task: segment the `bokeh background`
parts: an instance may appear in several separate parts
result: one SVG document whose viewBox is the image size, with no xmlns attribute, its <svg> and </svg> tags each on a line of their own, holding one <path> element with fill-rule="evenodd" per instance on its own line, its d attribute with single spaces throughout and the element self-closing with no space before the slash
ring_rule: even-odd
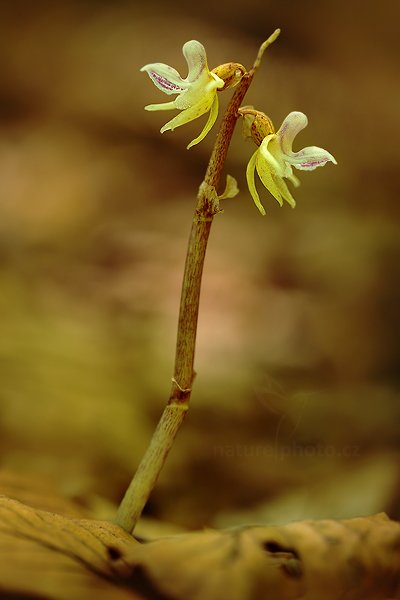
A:
<svg viewBox="0 0 400 600">
<path fill-rule="evenodd" d="M 260 44 L 278 26 L 283 34 L 267 53 L 245 101 L 268 113 L 277 127 L 292 109 L 307 113 L 310 125 L 296 140 L 297 147 L 320 145 L 335 155 L 339 165 L 301 174 L 296 209 L 282 208 L 263 191 L 267 217 L 260 217 L 245 186 L 245 166 L 254 149 L 236 130 L 225 170 L 237 178 L 241 192 L 214 221 L 205 268 L 196 360 L 196 378 L 190 413 L 146 510 L 147 515 L 184 527 L 225 526 L 250 522 L 284 522 L 301 518 L 340 518 L 386 510 L 392 518 L 399 518 L 399 417 L 399 207 L 397 186 L 399 163 L 398 1 L 318 2 L 306 1 L 194 2 L 9 1 L 0 2 L 0 483 L 28 488 L 47 478 L 67 498 L 76 500 L 97 516 L 111 516 L 134 472 L 168 397 L 173 366 L 181 277 L 197 188 L 202 180 L 216 132 L 216 126 L 203 143 L 188 152 L 185 145 L 203 128 L 200 120 L 161 136 L 159 130 L 172 113 L 145 113 L 143 105 L 167 100 L 139 70 L 144 63 L 160 61 L 173 65 L 186 76 L 181 47 L 189 39 L 199 39 L 206 47 L 211 68 L 232 60 L 250 67 Z M 220 97 L 222 109 L 228 101 L 229 91 Z"/>
</svg>

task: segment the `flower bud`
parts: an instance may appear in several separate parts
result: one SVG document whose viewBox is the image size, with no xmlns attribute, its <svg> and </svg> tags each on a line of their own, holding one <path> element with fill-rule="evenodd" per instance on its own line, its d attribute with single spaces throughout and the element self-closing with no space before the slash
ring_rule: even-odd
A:
<svg viewBox="0 0 400 600">
<path fill-rule="evenodd" d="M 244 124 L 243 129 L 245 137 L 251 137 L 257 146 L 259 146 L 264 138 L 268 135 L 275 132 L 273 124 L 270 118 L 266 114 L 251 107 L 244 107 L 239 109 L 239 114 L 241 114 L 244 120 Z"/>
<path fill-rule="evenodd" d="M 224 87 L 218 90 L 221 91 L 235 86 L 239 83 L 246 71 L 245 67 L 238 63 L 231 63 L 233 62 L 220 65 L 211 71 L 224 81 Z"/>
</svg>

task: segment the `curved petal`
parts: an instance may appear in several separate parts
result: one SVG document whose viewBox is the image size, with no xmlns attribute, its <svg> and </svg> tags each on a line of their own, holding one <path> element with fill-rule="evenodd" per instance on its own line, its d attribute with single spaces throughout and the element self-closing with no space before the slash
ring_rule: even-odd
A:
<svg viewBox="0 0 400 600">
<path fill-rule="evenodd" d="M 219 104 L 217 94 L 215 96 L 210 112 L 208 119 L 202 131 L 199 136 L 192 141 L 187 147 L 188 150 L 193 146 L 197 144 L 204 139 L 213 126 L 217 118 L 218 114 L 218 110 Z"/>
<path fill-rule="evenodd" d="M 246 176 L 249 189 L 254 202 L 262 215 L 265 216 L 266 212 L 260 200 L 255 184 L 255 171 L 257 158 L 258 156 L 259 150 L 258 148 L 252 156 L 247 166 L 246 172 Z"/>
<path fill-rule="evenodd" d="M 282 152 L 286 155 L 291 155 L 293 142 L 298 133 L 307 126 L 308 120 L 305 114 L 301 112 L 295 111 L 289 114 L 284 120 L 280 128 L 277 133 L 279 139 Z"/>
<path fill-rule="evenodd" d="M 270 169 L 270 165 L 264 159 L 263 155 L 260 153 L 256 162 L 256 168 L 261 180 L 263 184 L 278 202 L 282 207 L 284 199 L 286 201 L 293 207 L 295 206 L 295 201 L 282 177 L 275 171 Z"/>
<path fill-rule="evenodd" d="M 313 146 L 311 147 L 307 147 L 298 152 L 285 157 L 286 160 L 297 169 L 302 170 L 313 170 L 320 166 L 324 166 L 328 162 L 332 162 L 334 165 L 338 163 L 330 153 L 323 149 L 318 147 Z"/>
<path fill-rule="evenodd" d="M 185 43 L 182 49 L 183 54 L 188 64 L 188 75 L 185 80 L 188 84 L 195 82 L 200 76 L 205 69 L 208 72 L 207 58 L 204 46 L 199 42 L 195 40 L 192 40 Z"/>
<path fill-rule="evenodd" d="M 173 94 L 180 94 L 189 87 L 189 84 L 183 80 L 177 71 L 173 68 L 163 63 L 153 63 L 144 66 L 139 70 L 142 72 L 147 72 L 150 78 L 156 87 L 168 95 Z"/>
</svg>

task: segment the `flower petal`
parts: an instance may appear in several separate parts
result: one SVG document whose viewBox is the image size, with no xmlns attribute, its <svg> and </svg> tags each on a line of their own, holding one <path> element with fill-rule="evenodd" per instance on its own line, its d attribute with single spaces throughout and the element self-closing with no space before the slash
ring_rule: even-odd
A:
<svg viewBox="0 0 400 600">
<path fill-rule="evenodd" d="M 145 106 L 145 110 L 150 111 L 169 110 L 174 109 L 176 108 L 175 104 L 175 100 L 170 102 L 163 103 L 157 104 L 153 104 Z"/>
<path fill-rule="evenodd" d="M 287 201 L 293 208 L 296 203 L 283 179 L 276 170 L 271 169 L 270 165 L 264 158 L 263 154 L 260 152 L 256 162 L 256 168 L 261 180 L 263 184 L 278 202 L 282 207 L 283 203 L 283 200 Z"/>
<path fill-rule="evenodd" d="M 173 68 L 163 63 L 153 63 L 144 66 L 139 70 L 142 72 L 147 72 L 150 78 L 157 88 L 169 95 L 172 94 L 180 94 L 189 87 L 188 83 L 182 79 L 178 72 Z"/>
<path fill-rule="evenodd" d="M 246 175 L 249 190 L 254 201 L 261 214 L 264 216 L 267 214 L 260 200 L 255 184 L 255 171 L 256 163 L 259 151 L 258 148 L 252 156 L 247 166 Z"/>
<path fill-rule="evenodd" d="M 281 195 L 277 186 L 276 185 L 271 173 L 272 173 L 267 162 L 261 156 L 257 156 L 256 165 L 257 172 L 263 184 L 266 188 L 273 196 L 278 202 L 282 207 L 283 201 Z"/>
<path fill-rule="evenodd" d="M 293 142 L 298 133 L 307 126 L 308 120 L 305 114 L 301 112 L 295 111 L 289 114 L 284 120 L 280 128 L 277 133 L 280 143 L 282 152 L 286 155 L 291 155 Z"/>
<path fill-rule="evenodd" d="M 210 104 L 198 103 L 186 109 L 181 112 L 172 119 L 161 128 L 161 134 L 168 130 L 173 130 L 177 127 L 181 126 L 197 118 L 207 112 L 210 108 Z"/>
<path fill-rule="evenodd" d="M 285 181 L 283 179 L 272 174 L 275 184 L 282 198 L 293 208 L 295 208 L 296 204 L 296 202 L 288 188 Z"/>
<path fill-rule="evenodd" d="M 260 155 L 269 165 L 270 170 L 277 173 L 281 177 L 286 176 L 287 172 L 287 168 L 285 163 L 284 158 L 281 151 L 280 144 L 277 134 L 268 134 L 262 141 L 260 147 Z"/>
<path fill-rule="evenodd" d="M 188 65 L 188 75 L 185 80 L 188 84 L 194 83 L 199 78 L 203 71 L 208 71 L 207 58 L 204 46 L 199 42 L 195 40 L 192 40 L 185 43 L 182 50 Z"/>
<path fill-rule="evenodd" d="M 286 177 L 291 181 L 291 182 L 294 186 L 295 187 L 299 187 L 301 183 L 299 179 L 292 173 Z"/>
<path fill-rule="evenodd" d="M 307 147 L 296 153 L 293 153 L 289 156 L 285 156 L 285 160 L 295 167 L 296 169 L 303 170 L 313 170 L 320 166 L 324 166 L 327 162 L 331 162 L 336 165 L 338 163 L 330 153 L 323 149 L 318 147 L 313 146 L 311 147 Z"/>
<path fill-rule="evenodd" d="M 217 118 L 218 114 L 218 109 L 219 103 L 217 94 L 215 95 L 213 103 L 212 102 L 210 113 L 207 121 L 202 131 L 199 136 L 192 141 L 186 148 L 189 149 L 203 140 L 213 126 Z"/>
</svg>

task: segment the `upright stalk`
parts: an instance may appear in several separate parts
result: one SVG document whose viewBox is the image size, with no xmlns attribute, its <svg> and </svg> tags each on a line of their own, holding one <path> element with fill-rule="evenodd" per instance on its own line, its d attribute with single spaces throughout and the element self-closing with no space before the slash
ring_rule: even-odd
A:
<svg viewBox="0 0 400 600">
<path fill-rule="evenodd" d="M 251 70 L 243 76 L 234 93 L 226 110 L 216 139 L 203 182 L 200 186 L 189 239 L 182 286 L 174 372 L 170 397 L 148 447 L 118 509 L 116 523 L 129 532 L 133 531 L 160 473 L 167 456 L 188 410 L 194 376 L 194 360 L 202 274 L 206 251 L 213 218 L 220 210 L 217 192 L 230 143 L 238 116 L 238 111 L 259 65 L 264 51 L 278 36 L 281 31 L 277 29 L 260 47 L 256 60 Z"/>
</svg>

